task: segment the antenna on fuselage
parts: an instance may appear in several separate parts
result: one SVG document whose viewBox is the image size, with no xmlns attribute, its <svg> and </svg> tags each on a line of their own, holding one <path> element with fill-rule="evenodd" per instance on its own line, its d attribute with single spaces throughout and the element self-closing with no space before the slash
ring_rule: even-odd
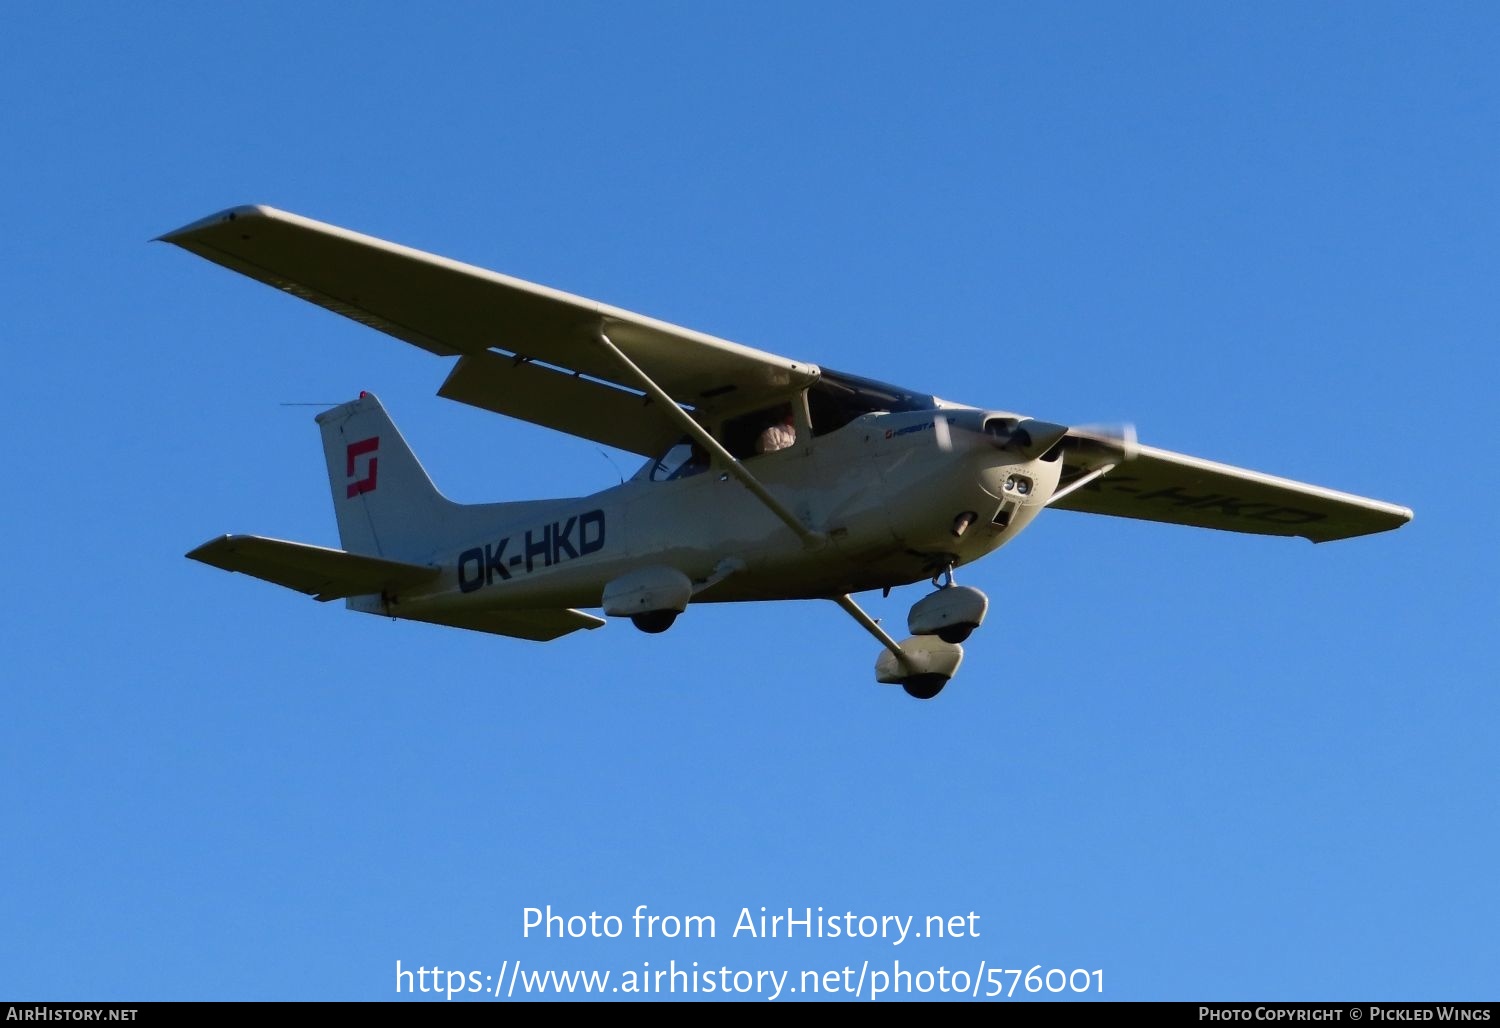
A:
<svg viewBox="0 0 1500 1028">
<path fill-rule="evenodd" d="M 598 448 L 598 452 L 607 460 L 616 471 L 619 478 L 620 483 L 623 484 L 625 480 L 622 471 L 619 466 L 611 456 L 602 448 Z"/>
</svg>

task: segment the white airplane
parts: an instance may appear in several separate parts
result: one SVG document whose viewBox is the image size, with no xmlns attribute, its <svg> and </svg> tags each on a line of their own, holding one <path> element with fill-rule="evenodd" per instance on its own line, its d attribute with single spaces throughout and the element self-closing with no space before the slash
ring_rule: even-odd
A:
<svg viewBox="0 0 1500 1028">
<path fill-rule="evenodd" d="M 978 408 L 774 355 L 534 284 L 266 207 L 244 205 L 160 236 L 169 243 L 446 358 L 458 357 L 438 395 L 643 455 L 647 461 L 629 481 L 586 497 L 469 505 L 450 502 L 435 487 L 375 397 L 368 394 L 318 414 L 342 550 L 251 535 L 223 535 L 187 553 L 191 558 L 367 612 L 534 640 L 547 640 L 607 623 L 576 608 L 597 608 L 651 633 L 666 631 L 690 603 L 819 598 L 835 601 L 881 643 L 875 678 L 925 700 L 936 695 L 959 668 L 963 642 L 983 621 L 989 604 L 982 591 L 953 583 L 953 571 L 1009 542 L 1047 507 L 1321 542 L 1395 529 L 1413 516 L 1403 507 L 1135 444 L 1133 432 L 1078 429 L 1009 412 Z M 910 638 L 897 642 L 849 594 L 930 580 L 936 587 L 909 611 Z"/>
</svg>

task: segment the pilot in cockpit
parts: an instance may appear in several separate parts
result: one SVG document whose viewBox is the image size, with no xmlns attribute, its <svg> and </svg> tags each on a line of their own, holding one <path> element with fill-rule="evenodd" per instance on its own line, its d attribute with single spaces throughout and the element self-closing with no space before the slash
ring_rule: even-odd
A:
<svg viewBox="0 0 1500 1028">
<path fill-rule="evenodd" d="M 789 448 L 796 443 L 796 432 L 793 408 L 788 404 L 784 408 L 779 419 L 768 426 L 758 435 L 756 442 L 756 453 L 761 454 L 774 452 Z"/>
</svg>

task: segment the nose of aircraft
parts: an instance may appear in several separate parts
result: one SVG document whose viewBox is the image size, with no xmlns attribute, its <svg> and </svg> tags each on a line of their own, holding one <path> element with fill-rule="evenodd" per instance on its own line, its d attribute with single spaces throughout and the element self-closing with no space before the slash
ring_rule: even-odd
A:
<svg viewBox="0 0 1500 1028">
<path fill-rule="evenodd" d="M 1067 426 L 1033 419 L 993 418 L 985 422 L 985 431 L 999 449 L 1019 456 L 1026 460 L 1031 460 L 1040 456 L 1063 439 L 1070 432 Z"/>
</svg>

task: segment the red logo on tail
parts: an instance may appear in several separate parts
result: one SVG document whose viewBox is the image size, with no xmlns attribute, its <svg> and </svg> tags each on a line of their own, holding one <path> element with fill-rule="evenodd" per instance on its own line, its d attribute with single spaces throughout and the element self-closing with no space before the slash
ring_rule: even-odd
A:
<svg viewBox="0 0 1500 1028">
<path fill-rule="evenodd" d="M 356 468 L 356 458 L 377 451 L 379 443 L 378 437 L 372 437 L 348 445 L 346 453 L 347 461 L 346 476 L 351 479 L 355 478 Z M 367 473 L 364 477 L 350 483 L 347 487 L 347 498 L 374 491 L 377 483 L 377 468 L 378 458 L 370 456 Z"/>
</svg>

